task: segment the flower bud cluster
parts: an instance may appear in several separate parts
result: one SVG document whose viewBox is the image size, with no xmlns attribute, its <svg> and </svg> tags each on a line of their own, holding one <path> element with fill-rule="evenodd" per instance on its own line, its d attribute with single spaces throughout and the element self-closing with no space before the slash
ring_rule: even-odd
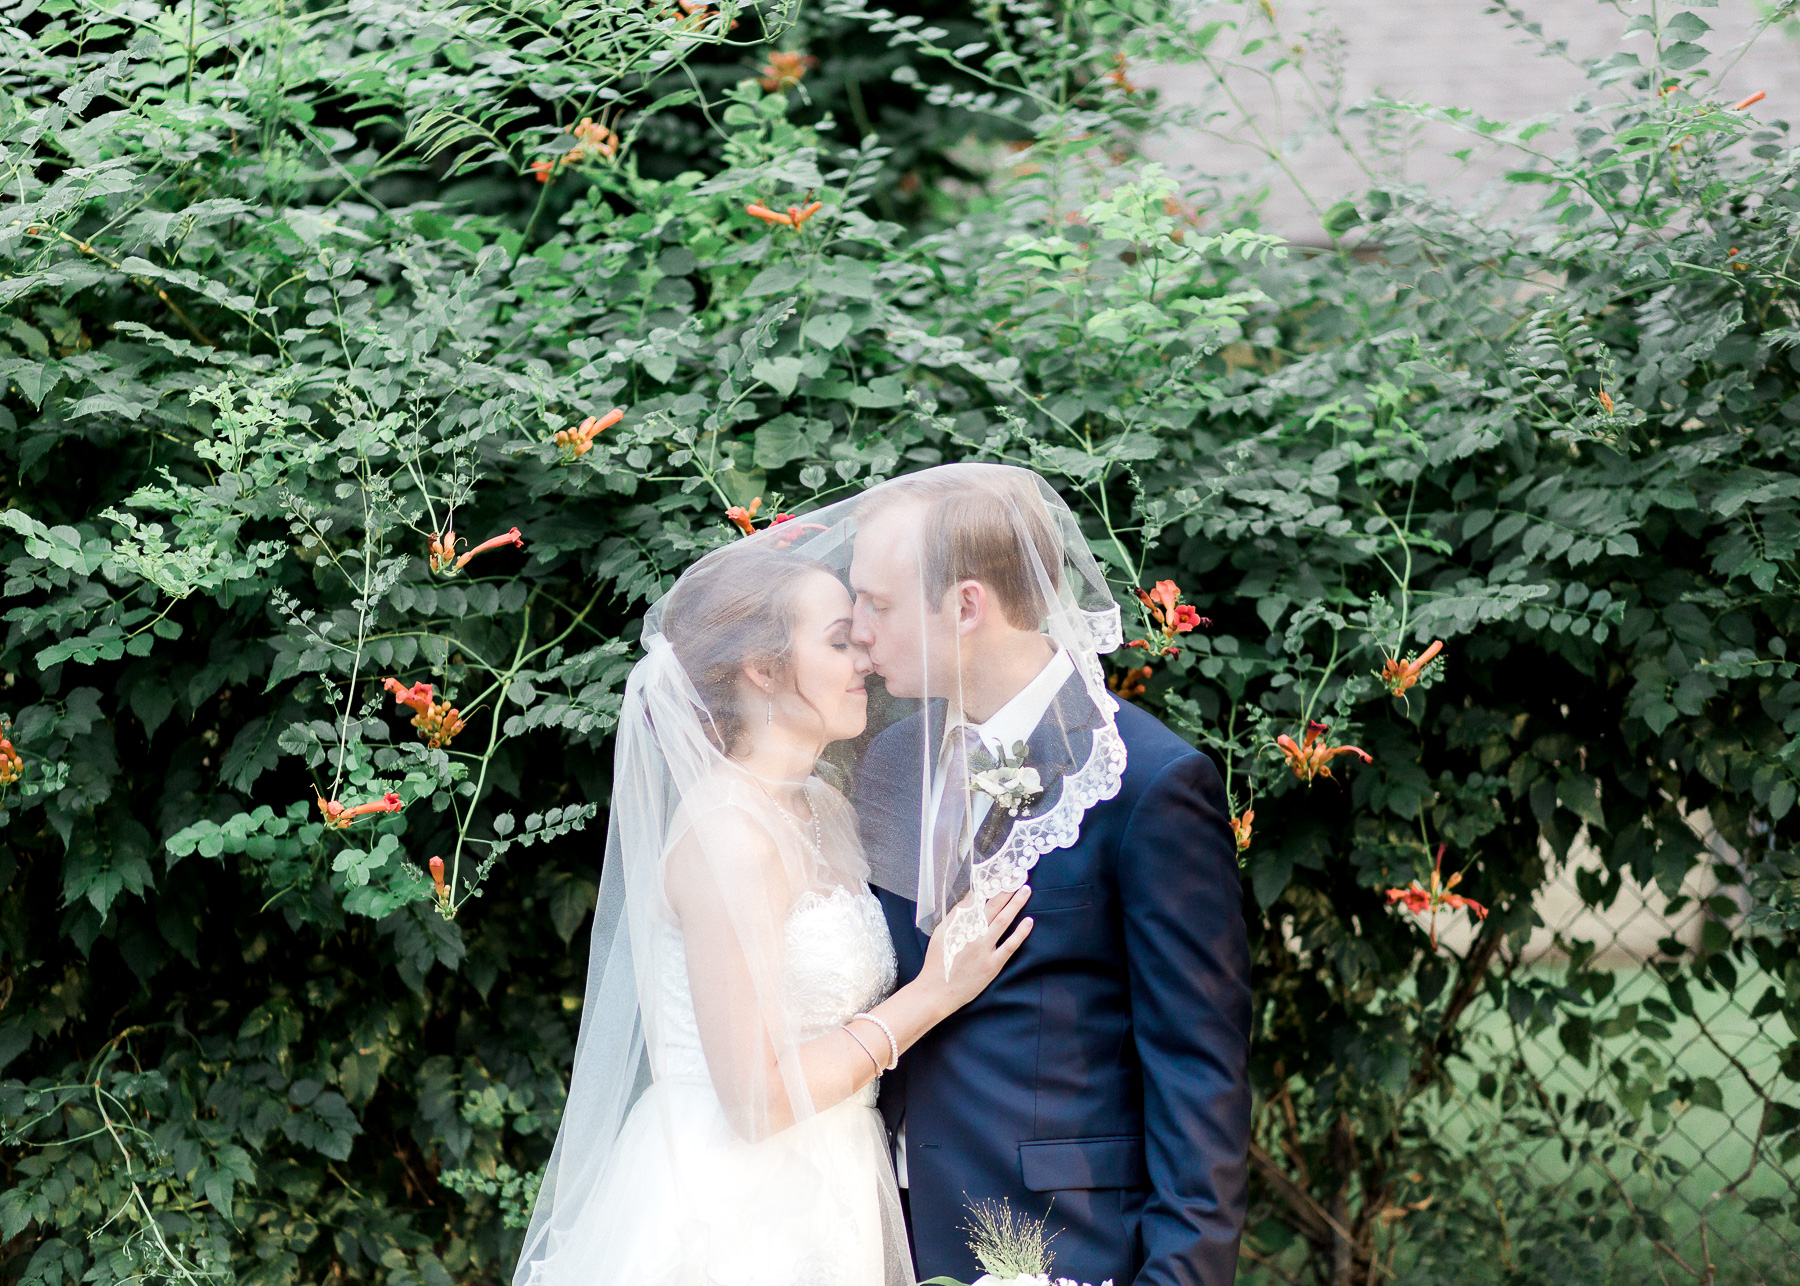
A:
<svg viewBox="0 0 1800 1286">
<path fill-rule="evenodd" d="M 6 734 L 10 731 L 10 722 L 0 719 L 0 786 L 10 785 L 18 781 L 22 775 L 24 766 L 22 758 Z"/>
<path fill-rule="evenodd" d="M 466 726 L 466 721 L 448 701 L 435 701 L 433 684 L 415 683 L 409 688 L 402 686 L 398 680 L 390 677 L 383 681 L 384 688 L 395 695 L 396 703 L 414 709 L 415 715 L 411 722 L 431 748 L 443 748 Z"/>
<path fill-rule="evenodd" d="M 554 435 L 554 441 L 561 450 L 564 459 L 572 461 L 591 450 L 595 436 L 618 423 L 624 417 L 624 411 L 618 407 L 599 417 L 586 417 L 577 428 L 558 431 Z"/>
</svg>

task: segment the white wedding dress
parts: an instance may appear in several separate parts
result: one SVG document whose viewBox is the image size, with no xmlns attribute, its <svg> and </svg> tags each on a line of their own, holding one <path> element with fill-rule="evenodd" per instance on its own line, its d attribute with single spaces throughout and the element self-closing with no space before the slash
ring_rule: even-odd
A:
<svg viewBox="0 0 1800 1286">
<path fill-rule="evenodd" d="M 747 1142 L 732 1129 L 715 1091 L 702 1046 L 680 926 L 665 915 L 653 943 L 660 989 L 658 1030 L 649 1044 L 653 1081 L 632 1108 L 593 1197 L 568 1242 L 558 1246 L 540 1278 L 564 1286 L 586 1279 L 596 1286 L 909 1286 L 913 1280 L 875 1084 L 761 1141 Z M 886 997 L 895 987 L 895 959 L 879 902 L 861 885 L 803 892 L 786 915 L 782 969 L 783 1000 L 800 1042 L 826 1034 Z"/>
</svg>

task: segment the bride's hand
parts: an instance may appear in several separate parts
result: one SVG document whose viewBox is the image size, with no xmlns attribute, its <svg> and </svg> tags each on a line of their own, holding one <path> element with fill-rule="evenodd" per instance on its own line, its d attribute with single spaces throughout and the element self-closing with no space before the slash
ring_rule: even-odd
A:
<svg viewBox="0 0 1800 1286">
<path fill-rule="evenodd" d="M 947 920 L 939 924 L 932 934 L 917 983 L 931 990 L 945 1015 L 969 1003 L 987 987 L 1028 936 L 1034 923 L 1029 917 L 1019 923 L 1017 932 L 1006 935 L 1031 895 L 1028 884 L 1012 893 L 993 896 L 985 907 L 989 926 L 980 938 L 958 950 L 946 979 L 943 962 L 943 941 Z"/>
</svg>

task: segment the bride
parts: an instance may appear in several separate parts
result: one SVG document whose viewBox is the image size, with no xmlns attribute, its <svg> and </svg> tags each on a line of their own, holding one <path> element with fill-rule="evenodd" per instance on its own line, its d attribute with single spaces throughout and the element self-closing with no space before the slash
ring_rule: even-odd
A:
<svg viewBox="0 0 1800 1286">
<path fill-rule="evenodd" d="M 831 746 L 863 735 L 868 718 L 867 657 L 850 640 L 852 602 L 837 574 L 775 529 L 702 558 L 646 616 L 643 658 L 630 674 L 618 727 L 613 798 L 584 1013 L 566 1110 L 514 1280 L 517 1286 L 907 1286 L 914 1278 L 874 1082 L 918 1038 L 982 991 L 1024 940 L 1029 918 L 1007 937 L 1030 889 L 993 900 L 987 933 L 944 964 L 940 929 L 918 979 L 895 992 L 895 959 L 848 802 L 816 770 Z"/>
</svg>

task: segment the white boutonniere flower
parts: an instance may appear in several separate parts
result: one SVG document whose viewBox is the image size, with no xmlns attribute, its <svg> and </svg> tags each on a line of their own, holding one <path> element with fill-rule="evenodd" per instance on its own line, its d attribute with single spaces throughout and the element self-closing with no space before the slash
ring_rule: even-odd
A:
<svg viewBox="0 0 1800 1286">
<path fill-rule="evenodd" d="M 1027 749 L 1023 741 L 1015 743 L 1011 754 L 1004 754 L 996 761 L 983 757 L 991 766 L 982 767 L 972 762 L 971 786 L 994 799 L 997 806 L 1005 808 L 1010 815 L 1016 816 L 1020 810 L 1043 793 L 1043 786 L 1037 770 L 1024 765 Z"/>
</svg>

